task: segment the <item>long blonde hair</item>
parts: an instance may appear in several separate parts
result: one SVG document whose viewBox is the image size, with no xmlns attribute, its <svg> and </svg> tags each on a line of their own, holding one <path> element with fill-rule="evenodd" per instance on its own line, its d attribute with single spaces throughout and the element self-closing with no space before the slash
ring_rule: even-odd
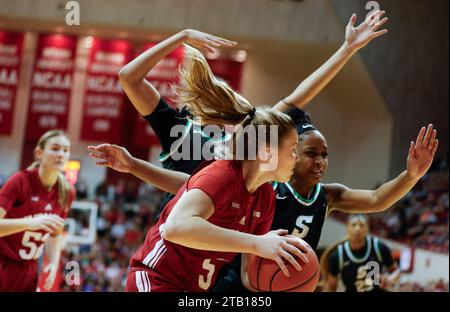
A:
<svg viewBox="0 0 450 312">
<path fill-rule="evenodd" d="M 184 67 L 180 68 L 180 85 L 173 88 L 177 96 L 176 101 L 185 105 L 192 115 L 216 124 L 240 125 L 244 128 L 249 125 L 255 126 L 253 127 L 277 125 L 277 134 L 280 141 L 291 129 L 295 129 L 295 125 L 291 118 L 285 114 L 268 107 L 261 107 L 255 108 L 241 95 L 228 86 L 227 83 L 215 77 L 204 56 L 196 49 L 185 44 L 185 54 L 188 64 Z M 238 134 L 234 135 L 233 145 L 236 146 L 240 137 L 246 137 Z M 270 130 L 266 132 L 266 143 L 271 133 Z M 260 140 L 257 136 L 255 140 Z"/>
<path fill-rule="evenodd" d="M 71 185 L 70 184 L 63 173 L 59 173 L 57 181 L 58 189 L 58 201 L 61 206 L 66 213 L 70 209 L 68 201 L 69 201 L 68 195 L 71 189 Z M 67 138 L 67 135 L 63 131 L 59 130 L 51 130 L 44 133 L 40 138 L 37 143 L 36 148 L 41 148 L 39 149 L 44 150 L 48 140 L 54 137 L 62 136 Z M 34 169 L 39 168 L 40 164 L 40 160 L 35 160 L 32 164 L 27 167 L 27 170 L 31 170 Z"/>
</svg>

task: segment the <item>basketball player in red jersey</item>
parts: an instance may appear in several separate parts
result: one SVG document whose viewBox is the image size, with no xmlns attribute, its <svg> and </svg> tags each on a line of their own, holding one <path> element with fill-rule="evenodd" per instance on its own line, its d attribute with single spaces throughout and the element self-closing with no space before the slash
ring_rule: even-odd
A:
<svg viewBox="0 0 450 312">
<path fill-rule="evenodd" d="M 199 169 L 178 192 L 174 199 L 166 205 L 156 225 L 150 229 L 143 245 L 132 257 L 126 291 L 207 291 L 214 284 L 220 268 L 231 261 L 237 253 L 253 253 L 276 261 L 285 274 L 289 276 L 284 260 L 289 261 L 297 270 L 301 269 L 294 255 L 307 262 L 306 256 L 299 250 L 306 248 L 300 239 L 286 235 L 287 231 L 282 230 L 269 232 L 273 218 L 275 198 L 274 193 L 269 181 L 275 180 L 288 181 L 297 160 L 297 135 L 290 118 L 271 109 L 258 109 L 254 111 L 250 110 L 241 114 L 244 120 L 254 126 L 278 125 L 280 142 L 279 147 L 267 145 L 263 147 L 268 154 L 279 158 L 277 169 L 273 171 L 259 171 L 262 160 L 219 160 Z"/>
<path fill-rule="evenodd" d="M 9 291 L 36 291 L 38 279 L 37 260 L 42 254 L 45 246 L 46 252 L 49 259 L 49 265 L 43 270 L 49 273 L 44 285 L 45 289 L 50 289 L 54 282 L 59 262 L 61 247 L 60 241 L 65 219 L 75 196 L 75 192 L 62 173 L 69 157 L 70 143 L 64 132 L 54 130 L 46 132 L 39 140 L 35 150 L 36 161 L 30 167 L 11 176 L 0 190 L 0 292 Z"/>
<path fill-rule="evenodd" d="M 232 153 L 232 160 L 219 160 L 203 164 L 181 188 L 175 197 L 164 208 L 156 225 L 150 229 L 143 245 L 131 258 L 126 291 L 208 291 L 215 282 L 219 270 L 239 253 L 251 253 L 276 261 L 285 274 L 289 275 L 285 262 L 289 262 L 299 271 L 301 268 L 295 257 L 307 262 L 306 256 L 301 252 L 307 248 L 301 239 L 286 235 L 288 231 L 280 230 L 269 232 L 273 218 L 275 199 L 274 192 L 269 181 L 288 181 L 293 172 L 298 157 L 296 149 L 298 138 L 294 123 L 289 116 L 269 108 L 253 108 L 244 98 L 228 93 L 228 86 L 215 79 L 201 53 L 192 48 L 187 48 L 187 53 L 191 63 L 190 71 L 186 73 L 180 94 L 197 114 L 200 118 L 226 124 L 243 126 L 230 141 L 234 147 L 245 146 L 243 155 L 236 152 Z M 249 142 L 259 142 L 256 160 L 249 160 Z M 247 126 L 266 129 L 265 135 L 258 131 L 253 135 L 245 135 L 240 131 Z M 97 165 L 108 165 L 108 160 L 103 157 L 101 150 L 94 150 L 97 157 L 104 160 Z M 268 142 L 274 134 L 278 137 L 278 143 Z M 270 170 L 261 170 L 261 166 L 275 164 Z M 201 110 L 207 106 L 216 106 L 210 110 Z M 206 84 L 211 87 L 203 89 Z"/>
</svg>

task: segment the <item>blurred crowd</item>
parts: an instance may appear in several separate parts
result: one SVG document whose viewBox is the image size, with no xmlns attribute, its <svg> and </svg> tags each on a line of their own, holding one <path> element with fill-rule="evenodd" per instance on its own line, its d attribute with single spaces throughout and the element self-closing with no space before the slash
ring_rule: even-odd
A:
<svg viewBox="0 0 450 312">
<path fill-rule="evenodd" d="M 97 237 L 95 244 L 89 245 L 71 245 L 63 252 L 62 259 L 63 269 L 68 261 L 75 261 L 79 264 L 81 276 L 80 284 L 70 286 L 61 278 L 60 291 L 104 292 L 123 291 L 126 283 L 129 260 L 142 243 L 149 228 L 156 222 L 156 210 L 162 198 L 163 193 L 145 184 L 141 184 L 137 192 L 124 192 L 124 183 L 119 182 L 116 186 L 109 186 L 104 183 L 96 188 L 95 200 L 98 204 Z M 77 184 L 77 200 L 83 199 L 84 194 L 80 194 Z"/>
</svg>

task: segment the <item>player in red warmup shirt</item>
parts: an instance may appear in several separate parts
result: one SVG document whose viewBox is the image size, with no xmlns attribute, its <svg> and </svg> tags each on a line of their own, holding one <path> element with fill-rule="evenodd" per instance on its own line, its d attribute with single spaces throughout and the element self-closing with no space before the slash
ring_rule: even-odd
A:
<svg viewBox="0 0 450 312">
<path fill-rule="evenodd" d="M 45 133 L 38 142 L 35 151 L 36 161 L 30 167 L 11 176 L 0 190 L 0 292 L 11 291 L 36 291 L 38 282 L 37 261 L 44 251 L 44 246 L 49 259 L 49 265 L 43 270 L 49 273 L 44 285 L 45 289 L 50 289 L 54 282 L 58 267 L 61 248 L 60 240 L 65 218 L 75 197 L 75 192 L 62 173 L 69 157 L 70 143 L 65 134 L 60 131 L 53 130 Z"/>
</svg>

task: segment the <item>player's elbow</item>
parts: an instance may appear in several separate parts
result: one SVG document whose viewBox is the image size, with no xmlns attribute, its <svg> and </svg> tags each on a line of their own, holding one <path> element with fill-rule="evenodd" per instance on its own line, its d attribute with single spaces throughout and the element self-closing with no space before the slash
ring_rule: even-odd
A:
<svg viewBox="0 0 450 312">
<path fill-rule="evenodd" d="M 118 73 L 119 80 L 121 84 L 133 81 L 134 79 L 132 75 L 133 74 L 129 72 L 131 71 L 125 66 L 120 69 Z"/>
<path fill-rule="evenodd" d="M 170 220 L 165 223 L 164 229 L 161 233 L 162 237 L 166 240 L 172 242 L 178 242 L 180 238 L 184 235 L 182 225 L 176 220 Z"/>
</svg>

